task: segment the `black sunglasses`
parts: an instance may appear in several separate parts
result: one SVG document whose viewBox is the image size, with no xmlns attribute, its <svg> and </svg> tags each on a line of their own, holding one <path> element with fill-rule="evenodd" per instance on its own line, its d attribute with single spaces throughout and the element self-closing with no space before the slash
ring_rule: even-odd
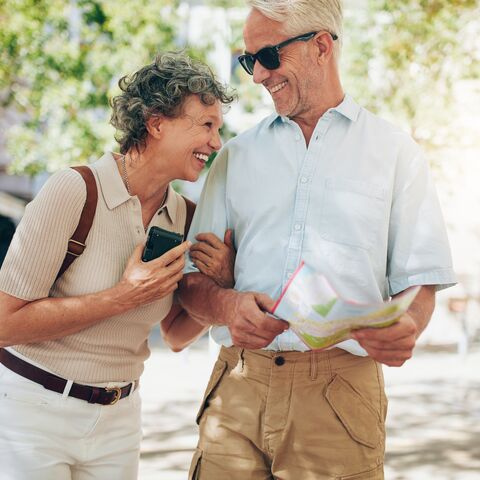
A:
<svg viewBox="0 0 480 480">
<path fill-rule="evenodd" d="M 238 59 L 243 68 L 248 74 L 253 75 L 255 62 L 258 60 L 262 66 L 270 70 L 276 69 L 280 67 L 280 61 L 279 50 L 293 42 L 300 41 L 308 41 L 319 32 L 309 32 L 286 40 L 274 46 L 264 47 L 254 54 L 247 53 L 239 56 Z M 338 39 L 337 34 L 329 33 L 334 41 Z"/>
</svg>

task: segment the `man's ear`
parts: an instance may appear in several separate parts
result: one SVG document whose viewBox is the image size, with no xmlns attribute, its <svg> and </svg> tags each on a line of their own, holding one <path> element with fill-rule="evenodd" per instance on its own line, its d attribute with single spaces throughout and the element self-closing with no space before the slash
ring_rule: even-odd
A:
<svg viewBox="0 0 480 480">
<path fill-rule="evenodd" d="M 316 35 L 314 39 L 315 44 L 317 53 L 317 60 L 318 64 L 325 64 L 329 60 L 333 53 L 334 41 L 331 36 L 328 32 L 323 32 Z"/>
<path fill-rule="evenodd" d="M 146 123 L 146 126 L 148 133 L 152 136 L 157 139 L 162 135 L 163 131 L 163 126 L 164 118 L 161 116 L 157 115 L 153 115 L 148 118 L 148 119 Z"/>
</svg>

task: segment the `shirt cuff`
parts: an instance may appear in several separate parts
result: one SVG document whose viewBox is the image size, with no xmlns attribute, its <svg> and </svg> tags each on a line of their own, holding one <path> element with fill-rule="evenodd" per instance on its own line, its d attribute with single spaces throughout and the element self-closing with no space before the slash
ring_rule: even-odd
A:
<svg viewBox="0 0 480 480">
<path fill-rule="evenodd" d="M 412 286 L 423 285 L 434 285 L 437 291 L 453 286 L 457 283 L 454 271 L 450 268 L 446 268 L 429 272 L 419 273 L 414 275 L 392 278 L 389 279 L 389 292 L 391 296 L 395 295 L 403 291 Z"/>
</svg>

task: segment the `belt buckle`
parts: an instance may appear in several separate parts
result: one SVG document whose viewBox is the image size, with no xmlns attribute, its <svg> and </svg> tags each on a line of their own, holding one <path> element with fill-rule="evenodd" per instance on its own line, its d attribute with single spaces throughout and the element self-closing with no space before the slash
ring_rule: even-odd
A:
<svg viewBox="0 0 480 480">
<path fill-rule="evenodd" d="M 117 403 L 120 400 L 121 396 L 121 388 L 117 387 L 109 387 L 111 388 L 106 388 L 104 389 L 108 392 L 115 392 L 115 396 L 114 397 L 110 403 L 107 404 L 109 405 L 113 405 Z"/>
</svg>

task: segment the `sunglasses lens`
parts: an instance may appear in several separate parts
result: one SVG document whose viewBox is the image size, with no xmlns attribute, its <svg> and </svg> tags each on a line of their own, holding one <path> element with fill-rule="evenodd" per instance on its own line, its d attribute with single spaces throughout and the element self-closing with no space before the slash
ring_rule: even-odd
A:
<svg viewBox="0 0 480 480">
<path fill-rule="evenodd" d="M 256 55 L 259 62 L 266 68 L 271 70 L 279 68 L 280 62 L 278 51 L 273 47 L 267 47 L 260 50 Z"/>
<path fill-rule="evenodd" d="M 240 63 L 244 69 L 248 74 L 253 75 L 253 71 L 255 62 L 255 59 L 253 55 L 245 54 L 247 55 L 241 55 L 238 59 Z"/>
</svg>

